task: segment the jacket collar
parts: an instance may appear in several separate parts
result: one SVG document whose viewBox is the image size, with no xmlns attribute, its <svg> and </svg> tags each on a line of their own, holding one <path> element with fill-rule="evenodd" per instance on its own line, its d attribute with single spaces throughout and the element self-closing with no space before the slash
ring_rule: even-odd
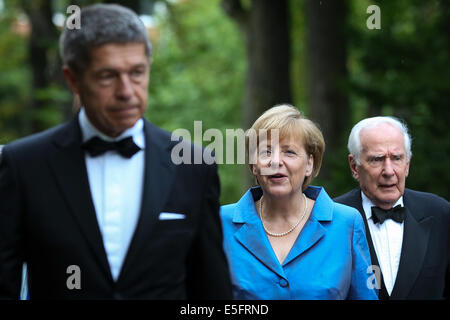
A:
<svg viewBox="0 0 450 320">
<path fill-rule="evenodd" d="M 260 199 L 262 195 L 262 191 L 260 187 L 255 187 L 248 190 L 244 195 L 237 203 L 233 215 L 233 223 L 238 224 L 242 224 L 234 234 L 235 238 L 264 264 L 274 272 L 280 276 L 286 278 L 283 267 L 305 252 L 319 241 L 326 234 L 326 229 L 322 224 L 332 220 L 334 203 L 322 187 L 308 187 L 305 191 L 306 195 L 316 201 L 313 210 L 300 235 L 296 240 L 289 253 L 281 266 L 271 246 L 268 238 L 264 230 L 260 219 L 256 211 L 255 202 Z"/>
<path fill-rule="evenodd" d="M 259 200 L 263 193 L 261 188 L 258 186 L 249 189 L 237 203 L 235 209 L 233 216 L 233 223 L 247 223 L 259 221 L 259 218 L 255 206 L 255 202 Z M 314 219 L 318 221 L 331 221 L 333 216 L 334 203 L 325 190 L 321 187 L 309 186 L 304 192 L 307 197 L 316 201 L 312 212 L 309 219 Z"/>
<path fill-rule="evenodd" d="M 434 222 L 434 217 L 424 215 L 427 213 L 415 209 L 413 196 L 409 190 L 405 188 L 404 197 L 404 201 L 406 209 L 404 231 L 400 260 L 396 279 L 391 296 L 392 299 L 407 299 L 410 292 L 419 274 L 422 269 L 429 242 L 431 230 Z"/>
</svg>

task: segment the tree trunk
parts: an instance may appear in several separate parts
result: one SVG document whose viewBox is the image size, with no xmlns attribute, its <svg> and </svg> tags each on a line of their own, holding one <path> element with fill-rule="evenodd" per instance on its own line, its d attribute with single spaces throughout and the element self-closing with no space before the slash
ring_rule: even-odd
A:
<svg viewBox="0 0 450 320">
<path fill-rule="evenodd" d="M 317 0 L 307 0 L 306 12 L 307 18 L 307 62 L 308 84 L 308 99 L 310 118 L 319 124 L 325 139 L 327 151 L 325 155 L 325 163 L 321 171 L 321 177 L 325 178 L 329 177 L 329 169 L 327 163 L 339 149 L 344 146 L 350 117 L 350 111 L 345 86 L 347 74 L 347 50 L 345 33 L 347 14 L 347 1 Z"/>
<path fill-rule="evenodd" d="M 290 69 L 290 18 L 288 8 L 288 0 L 253 0 L 249 9 L 244 9 L 240 0 L 222 0 L 222 6 L 225 11 L 238 25 L 243 33 L 246 46 L 247 58 L 247 69 L 245 89 L 242 108 L 243 128 L 248 129 L 263 112 L 274 105 L 282 103 L 292 103 Z M 248 168 L 244 168 L 245 185 L 249 186 L 254 183 L 254 179 L 250 176 Z"/>
<path fill-rule="evenodd" d="M 243 114 L 244 127 L 249 128 L 254 121 L 267 109 L 276 104 L 285 103 L 291 103 L 290 70 L 290 28 L 288 6 L 288 1 L 256 0 L 252 1 L 250 9 L 244 9 L 239 0 L 222 1 L 224 9 L 238 24 L 244 35 L 246 46 L 248 68 L 246 78 L 246 84 L 242 110 Z"/>
<path fill-rule="evenodd" d="M 31 109 L 28 115 L 27 123 L 28 131 L 35 132 L 46 129 L 46 124 L 39 116 L 39 112 L 45 108 L 49 102 L 49 98 L 40 96 L 40 93 L 50 85 L 52 81 L 56 76 L 57 68 L 56 64 L 58 60 L 57 45 L 58 34 L 56 29 L 52 22 L 52 12 L 51 1 L 38 0 L 36 1 L 22 1 L 22 5 L 30 20 L 31 28 L 31 32 L 29 40 L 29 59 L 31 67 L 32 79 L 32 96 Z"/>
</svg>

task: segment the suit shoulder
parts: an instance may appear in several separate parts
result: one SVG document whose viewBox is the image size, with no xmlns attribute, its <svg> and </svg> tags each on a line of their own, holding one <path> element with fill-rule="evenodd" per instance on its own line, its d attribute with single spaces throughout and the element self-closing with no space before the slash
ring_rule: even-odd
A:
<svg viewBox="0 0 450 320">
<path fill-rule="evenodd" d="M 334 202 L 346 205 L 354 201 L 355 197 L 357 197 L 360 191 L 359 187 L 354 189 L 344 194 L 334 198 L 333 199 Z"/>
<path fill-rule="evenodd" d="M 449 215 L 450 213 L 450 203 L 446 199 L 435 194 L 409 189 L 405 189 L 405 193 L 404 196 L 405 202 L 409 202 L 412 203 L 413 207 L 422 206 L 428 210 L 426 211 L 442 211 Z M 405 204 L 408 205 L 408 203 Z"/>
<path fill-rule="evenodd" d="M 205 165 L 208 167 L 216 167 L 216 160 L 214 151 L 210 148 L 204 147 L 186 139 L 183 137 L 176 135 L 176 133 L 172 133 L 171 136 L 172 143 L 172 147 L 171 154 L 176 164 L 184 164 Z"/>
<path fill-rule="evenodd" d="M 60 132 L 65 124 L 61 124 L 41 132 L 35 133 L 31 135 L 18 139 L 4 146 L 2 151 L 5 152 L 11 153 L 15 155 L 27 158 L 27 157 L 34 156 L 38 155 L 46 149 L 45 147 L 49 145 L 53 137 Z"/>
<path fill-rule="evenodd" d="M 167 148 L 170 152 L 173 163 L 177 165 L 204 164 L 213 164 L 214 161 L 207 162 L 203 161 L 204 148 L 190 141 L 190 134 L 186 131 L 184 136 L 181 132 L 176 130 L 172 132 L 166 130 L 158 127 L 146 119 L 145 120 L 145 130 L 154 143 L 156 143 L 160 148 L 165 149 Z M 196 168 L 204 166 L 193 166 Z"/>
<path fill-rule="evenodd" d="M 168 131 L 157 126 L 151 122 L 146 119 L 144 119 L 145 126 L 149 128 L 148 129 L 151 135 L 157 135 L 158 137 L 159 138 L 166 141 L 173 141 L 172 133 Z"/>
<path fill-rule="evenodd" d="M 149 131 L 151 135 L 156 136 L 163 141 L 170 142 L 172 142 L 172 144 L 181 143 L 183 146 L 193 148 L 201 148 L 201 147 L 190 141 L 183 136 L 184 135 L 179 134 L 180 132 L 176 130 L 172 132 L 169 131 L 161 128 L 146 120 L 146 126 L 148 126 Z"/>
<path fill-rule="evenodd" d="M 409 189 L 405 189 L 406 193 L 413 197 L 420 199 L 427 200 L 431 200 L 437 202 L 441 202 L 449 204 L 448 203 L 448 201 L 444 198 L 432 193 L 425 192 Z"/>
</svg>

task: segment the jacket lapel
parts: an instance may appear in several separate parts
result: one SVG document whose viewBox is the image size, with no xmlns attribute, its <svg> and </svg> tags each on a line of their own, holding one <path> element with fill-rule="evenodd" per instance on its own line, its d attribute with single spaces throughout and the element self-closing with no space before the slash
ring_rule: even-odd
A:
<svg viewBox="0 0 450 320">
<path fill-rule="evenodd" d="M 287 265 L 289 263 L 313 246 L 325 235 L 326 231 L 319 221 L 313 216 L 311 216 L 306 223 L 291 249 L 288 255 L 284 261 L 283 266 Z"/>
<path fill-rule="evenodd" d="M 234 234 L 234 236 L 244 247 L 267 267 L 281 277 L 286 278 L 284 271 L 278 261 L 276 256 L 266 235 L 256 210 L 254 202 L 260 199 L 262 195 L 262 190 L 258 187 L 249 190 L 241 199 L 237 204 L 233 218 L 233 222 L 236 224 L 241 225 Z"/>
<path fill-rule="evenodd" d="M 152 229 L 157 220 L 170 192 L 175 175 L 176 169 L 175 165 L 171 159 L 171 151 L 172 147 L 176 142 L 170 143 L 164 133 L 144 118 L 145 144 L 145 164 L 143 189 L 140 213 L 138 222 L 121 271 L 119 277 L 119 281 L 130 268 L 137 257 L 142 245 L 145 244 Z"/>
<path fill-rule="evenodd" d="M 54 154 L 49 155 L 49 161 L 50 167 L 53 171 L 57 183 L 67 203 L 90 247 L 94 257 L 102 267 L 104 271 L 112 282 L 110 270 L 106 255 L 100 230 L 98 224 L 90 190 L 83 150 L 81 148 L 81 133 L 78 122 L 78 118 L 76 115 L 73 120 L 63 126 L 59 135 L 55 135 L 54 142 L 57 148 Z"/>
<path fill-rule="evenodd" d="M 286 278 L 284 271 L 277 258 L 264 230 L 255 207 L 254 202 L 260 199 L 262 193 L 261 189 L 258 187 L 250 189 L 238 203 L 236 207 L 233 219 L 233 223 L 244 223 L 236 232 L 234 236 L 245 247 L 257 258 L 270 269 L 282 277 Z M 330 221 L 332 218 L 333 205 L 331 200 L 322 188 L 317 188 L 309 187 L 305 192 L 309 198 L 316 199 L 316 203 L 310 217 L 286 258 L 283 262 L 283 266 L 286 265 L 313 246 L 325 235 L 326 231 L 319 221 Z"/>
<path fill-rule="evenodd" d="M 367 241 L 368 241 L 369 248 L 371 257 L 371 261 L 373 265 L 379 265 L 379 264 L 371 236 L 367 220 L 362 204 L 361 189 L 357 188 L 353 190 L 353 194 L 351 197 L 352 203 L 349 203 L 349 205 L 357 209 L 360 213 L 363 219 L 365 227 Z"/>
<path fill-rule="evenodd" d="M 420 216 L 412 210 L 413 206 L 406 190 L 405 192 L 404 199 L 404 203 L 406 210 L 404 225 L 404 232 L 402 244 L 402 249 L 396 281 L 391 296 L 392 299 L 406 299 L 422 267 L 428 244 L 431 229 L 433 222 L 433 217 L 426 217 Z"/>
<path fill-rule="evenodd" d="M 372 239 L 366 216 L 362 204 L 361 190 L 359 187 L 352 190 L 353 194 L 351 196 L 351 201 L 353 202 L 348 204 L 357 209 L 360 213 L 363 219 L 365 227 L 366 237 L 368 244 L 371 258 L 371 262 L 373 266 L 378 266 L 380 274 L 380 289 L 378 293 L 380 300 L 385 300 L 389 299 L 389 295 L 386 288 L 380 266 L 375 249 Z"/>
<path fill-rule="evenodd" d="M 305 194 L 310 198 L 315 200 L 313 211 L 311 213 L 309 218 L 295 242 L 288 255 L 283 263 L 283 266 L 288 264 L 317 243 L 326 234 L 326 230 L 319 221 L 331 221 L 332 219 L 334 206 L 332 201 L 326 193 L 324 189 L 315 187 L 309 187 L 305 190 Z"/>
</svg>

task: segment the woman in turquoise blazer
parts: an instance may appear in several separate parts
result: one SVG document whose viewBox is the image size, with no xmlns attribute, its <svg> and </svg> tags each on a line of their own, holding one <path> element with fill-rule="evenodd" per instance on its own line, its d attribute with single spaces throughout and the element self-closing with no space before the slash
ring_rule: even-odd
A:
<svg viewBox="0 0 450 320">
<path fill-rule="evenodd" d="M 323 188 L 308 186 L 311 181 L 319 172 L 325 145 L 321 132 L 312 122 L 304 118 L 296 108 L 288 105 L 272 107 L 261 116 L 247 133 L 246 145 L 249 152 L 249 166 L 259 185 L 247 191 L 238 202 L 220 207 L 224 236 L 224 248 L 229 262 L 235 299 L 378 299 L 373 287 L 375 281 L 370 266 L 370 257 L 362 218 L 355 209 L 333 202 Z M 260 135 L 263 130 L 267 133 L 266 138 Z M 256 137 L 256 143 L 251 142 L 251 137 Z"/>
</svg>

